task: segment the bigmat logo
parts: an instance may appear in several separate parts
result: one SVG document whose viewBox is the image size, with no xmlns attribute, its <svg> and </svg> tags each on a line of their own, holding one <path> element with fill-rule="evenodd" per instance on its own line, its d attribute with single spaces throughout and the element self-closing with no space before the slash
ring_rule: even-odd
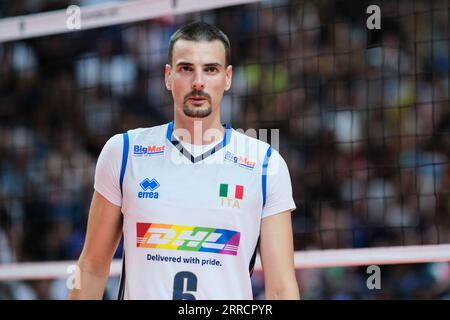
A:
<svg viewBox="0 0 450 320">
<path fill-rule="evenodd" d="M 224 157 L 225 159 L 235 164 L 235 165 L 239 165 L 241 167 L 248 169 L 253 170 L 257 162 L 251 161 L 246 157 L 241 155 L 239 156 L 229 151 L 227 151 Z"/>
<path fill-rule="evenodd" d="M 136 156 L 150 156 L 163 155 L 165 151 L 165 147 L 164 145 L 160 146 L 153 145 L 149 146 L 135 145 L 133 147 L 133 155 Z"/>
<path fill-rule="evenodd" d="M 221 254 L 237 255 L 240 239 L 240 232 L 229 230 L 204 227 L 194 226 L 184 226 L 167 224 L 149 223 L 136 223 L 137 233 L 137 248 L 150 248 L 174 250 L 192 251 L 201 252 L 209 252 Z"/>
</svg>

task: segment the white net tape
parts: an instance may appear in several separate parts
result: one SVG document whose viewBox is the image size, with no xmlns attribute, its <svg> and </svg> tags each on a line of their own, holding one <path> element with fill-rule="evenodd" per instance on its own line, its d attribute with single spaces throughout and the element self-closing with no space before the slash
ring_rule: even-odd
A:
<svg viewBox="0 0 450 320">
<path fill-rule="evenodd" d="M 261 1 L 259 0 L 219 0 L 209 1 L 187 0 L 136 0 L 122 3 L 105 4 L 81 7 L 80 14 L 80 30 L 86 30 L 101 27 L 145 20 L 158 17 L 196 12 L 217 8 L 238 5 Z M 0 19 L 0 42 L 16 40 L 47 35 L 77 31 L 68 27 L 68 21 L 70 21 L 71 10 L 58 10 L 55 11 L 16 17 Z"/>
<path fill-rule="evenodd" d="M 336 267 L 363 266 L 374 265 L 397 264 L 438 262 L 450 261 L 450 245 L 425 245 L 421 246 L 406 246 L 353 249 L 320 250 L 296 252 L 294 258 L 296 268 L 301 269 L 313 268 Z M 76 261 L 63 261 L 61 262 L 29 263 L 5 264 L 0 266 L 0 281 L 49 279 L 67 278 L 72 271 L 73 266 L 76 265 Z M 122 260 L 114 260 L 111 265 L 110 276 L 117 276 L 121 274 Z M 261 271 L 262 268 L 259 256 L 255 265 L 255 271 Z"/>
</svg>

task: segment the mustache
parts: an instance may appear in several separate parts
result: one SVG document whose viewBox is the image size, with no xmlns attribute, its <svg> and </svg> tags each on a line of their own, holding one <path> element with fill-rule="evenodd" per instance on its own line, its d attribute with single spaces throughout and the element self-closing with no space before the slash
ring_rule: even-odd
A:
<svg viewBox="0 0 450 320">
<path fill-rule="evenodd" d="M 184 100 L 185 103 L 190 97 L 200 97 L 205 98 L 209 101 L 211 100 L 211 96 L 207 93 L 201 90 L 194 90 L 189 93 L 185 95 Z"/>
</svg>

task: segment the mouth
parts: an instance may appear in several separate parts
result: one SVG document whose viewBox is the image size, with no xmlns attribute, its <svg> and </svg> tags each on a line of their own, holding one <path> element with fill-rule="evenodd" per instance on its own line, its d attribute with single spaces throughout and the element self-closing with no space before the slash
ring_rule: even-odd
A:
<svg viewBox="0 0 450 320">
<path fill-rule="evenodd" d="M 188 100 L 190 103 L 196 106 L 199 106 L 203 104 L 208 101 L 208 99 L 204 97 L 189 97 Z"/>
</svg>

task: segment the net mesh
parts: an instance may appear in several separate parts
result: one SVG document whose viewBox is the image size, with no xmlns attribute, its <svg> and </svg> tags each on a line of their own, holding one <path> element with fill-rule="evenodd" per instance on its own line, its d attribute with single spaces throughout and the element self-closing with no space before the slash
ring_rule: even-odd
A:
<svg viewBox="0 0 450 320">
<path fill-rule="evenodd" d="M 222 119 L 237 128 L 255 128 L 280 129 L 279 148 L 289 167 L 297 209 L 293 216 L 295 250 L 354 248 L 440 244 L 450 244 L 450 193 L 449 23 L 450 9 L 447 1 L 341 1 L 337 0 L 297 1 L 284 0 L 242 5 L 64 34 L 0 43 L 0 263 L 77 259 L 83 244 L 96 160 L 106 140 L 114 134 L 133 128 L 157 125 L 171 120 L 173 111 L 171 96 L 165 91 L 163 68 L 167 58 L 167 46 L 170 35 L 183 23 L 198 19 L 217 24 L 229 37 L 232 45 L 233 85 L 222 104 Z M 36 1 L 16 1 L 8 5 L 2 2 L 0 16 L 9 16 L 67 7 L 67 1 L 52 1 L 50 5 L 40 7 Z M 381 9 L 381 30 L 368 30 L 366 8 L 377 3 Z"/>
</svg>

